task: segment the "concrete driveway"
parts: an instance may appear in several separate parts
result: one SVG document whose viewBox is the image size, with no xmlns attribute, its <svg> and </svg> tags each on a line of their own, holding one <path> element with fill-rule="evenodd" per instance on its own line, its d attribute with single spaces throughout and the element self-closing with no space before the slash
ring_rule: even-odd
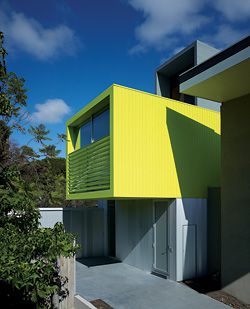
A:
<svg viewBox="0 0 250 309">
<path fill-rule="evenodd" d="M 205 295 L 199 293 L 183 285 L 173 281 L 160 278 L 123 263 L 119 263 L 89 267 L 78 262 L 76 264 L 76 292 L 89 301 L 97 299 L 101 299 L 115 309 L 185 309 L 189 308 L 196 309 L 221 309 L 229 307 Z"/>
</svg>

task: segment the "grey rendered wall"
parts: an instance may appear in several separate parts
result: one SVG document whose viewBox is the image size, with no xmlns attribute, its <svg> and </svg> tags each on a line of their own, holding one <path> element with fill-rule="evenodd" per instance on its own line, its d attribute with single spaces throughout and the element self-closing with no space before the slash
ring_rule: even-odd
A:
<svg viewBox="0 0 250 309">
<path fill-rule="evenodd" d="M 221 196 L 222 200 L 221 223 L 221 239 L 222 243 L 221 258 L 222 285 L 226 291 L 235 296 L 246 303 L 250 303 L 250 124 L 250 94 L 222 104 L 222 110 L 221 114 L 222 120 L 222 135 L 221 139 L 222 145 L 222 187 Z"/>
<path fill-rule="evenodd" d="M 60 222 L 64 224 L 65 230 L 72 233 L 76 235 L 77 242 L 81 245 L 80 249 L 77 253 L 77 258 L 85 257 L 98 256 L 102 256 L 106 255 L 107 251 L 107 246 L 106 235 L 107 231 L 106 220 L 106 201 L 99 201 L 99 207 L 78 207 L 56 208 L 39 208 L 41 216 L 40 223 L 42 227 L 50 228 L 54 227 L 55 223 Z"/>
<path fill-rule="evenodd" d="M 104 213 L 105 213 L 103 208 L 91 207 L 79 207 L 75 208 L 64 208 L 63 213 L 63 221 L 66 231 L 70 232 L 76 235 L 77 242 L 79 243 L 81 247 L 77 254 L 77 258 L 86 257 L 102 256 L 105 255 L 105 245 L 104 236 L 105 238 Z"/>
<path fill-rule="evenodd" d="M 195 52 L 195 65 L 197 65 L 204 61 L 213 56 L 221 50 L 219 50 L 217 49 L 200 41 L 197 41 L 197 44 Z"/>
<path fill-rule="evenodd" d="M 209 188 L 208 191 L 207 219 L 207 225 L 208 247 L 208 274 L 221 274 L 221 199 L 220 188 Z"/>
<path fill-rule="evenodd" d="M 118 259 L 128 264 L 139 268 L 143 270 L 150 271 L 152 270 L 153 258 L 153 249 L 152 245 L 153 241 L 153 215 L 152 200 L 122 200 L 120 201 L 116 201 L 116 255 Z"/>
<path fill-rule="evenodd" d="M 39 208 L 41 217 L 40 220 L 41 227 L 49 228 L 53 228 L 56 223 L 59 222 L 63 222 L 63 208 Z"/>
<path fill-rule="evenodd" d="M 207 271 L 207 203 L 206 199 L 199 199 L 185 198 L 181 199 L 177 198 L 176 201 L 176 281 L 181 281 L 187 279 L 191 279 L 184 274 L 190 274 L 188 260 L 184 258 L 189 250 L 187 246 L 189 243 L 189 237 L 188 233 L 186 241 L 183 237 L 183 227 L 190 226 L 195 226 L 196 234 L 196 273 L 197 274 L 193 273 L 192 277 L 200 277 L 206 275 Z"/>
<path fill-rule="evenodd" d="M 169 278 L 173 280 L 180 281 L 198 276 L 202 276 L 206 274 L 207 270 L 207 204 L 206 199 L 192 199 L 174 199 L 166 201 L 168 204 L 168 233 L 169 237 L 168 241 L 169 253 Z M 121 201 L 116 201 L 116 255 L 118 259 L 128 264 L 147 271 L 152 271 L 152 266 L 154 261 L 153 240 L 153 209 L 154 201 L 150 200 L 123 200 Z M 193 272 L 190 278 L 186 278 L 185 274 L 190 272 L 188 268 L 187 257 L 186 253 L 191 250 L 186 245 L 191 243 L 183 238 L 183 227 L 189 226 L 195 226 L 196 232 L 196 246 L 195 250 L 196 260 L 196 271 Z"/>
</svg>

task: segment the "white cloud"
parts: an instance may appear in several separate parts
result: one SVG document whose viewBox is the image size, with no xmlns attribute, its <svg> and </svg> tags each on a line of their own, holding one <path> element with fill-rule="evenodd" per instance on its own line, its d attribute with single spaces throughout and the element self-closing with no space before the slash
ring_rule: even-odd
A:
<svg viewBox="0 0 250 309">
<path fill-rule="evenodd" d="M 31 120 L 35 122 L 50 123 L 58 123 L 62 121 L 63 117 L 69 113 L 70 111 L 70 107 L 66 104 L 64 100 L 60 99 L 49 99 L 42 104 L 36 104 L 34 108 L 38 111 L 33 112 L 31 116 Z"/>
<path fill-rule="evenodd" d="M 214 45 L 221 49 L 232 44 L 232 43 L 236 42 L 242 38 L 247 35 L 247 31 L 243 30 L 239 30 L 227 24 L 220 24 L 216 30 L 216 32 L 211 35 L 206 35 L 202 38 L 205 42 L 209 42 Z"/>
<path fill-rule="evenodd" d="M 195 31 L 208 22 L 208 18 L 205 16 L 199 13 L 203 5 L 206 0 L 153 0 L 130 0 L 129 2 L 133 8 L 142 12 L 145 18 L 144 22 L 135 29 L 135 34 L 141 48 L 149 47 L 153 46 L 157 48 L 167 47 L 171 45 L 173 40 L 175 40 L 176 35 L 187 35 Z M 138 46 L 136 50 L 140 50 Z"/>
<path fill-rule="evenodd" d="M 79 42 L 73 30 L 65 25 L 58 25 L 52 28 L 47 28 L 43 26 L 37 21 L 35 19 L 26 17 L 25 14 L 13 12 L 9 14 L 3 10 L 0 10 L 0 25 L 1 29 L 5 34 L 7 43 L 14 49 L 19 49 L 41 60 L 45 60 L 50 59 L 62 54 L 73 55 L 78 48 Z"/>
<path fill-rule="evenodd" d="M 233 21 L 242 21 L 248 19 L 250 16 L 250 0 L 218 0 L 214 1 L 214 8 L 221 12 L 221 14 L 225 16 L 228 20 Z"/>
<path fill-rule="evenodd" d="M 201 33 L 207 34 L 207 38 L 210 34 L 211 40 L 207 43 L 217 42 L 221 39 L 221 43 L 230 44 L 244 36 L 243 31 L 240 36 L 240 30 L 231 23 L 241 23 L 250 18 L 250 0 L 153 0 L 128 0 L 129 4 L 136 10 L 143 13 L 144 20 L 135 30 L 135 35 L 137 42 L 135 46 L 130 49 L 130 54 L 145 52 L 148 48 L 163 49 L 174 49 L 183 44 L 183 38 L 187 41 L 191 41 L 199 37 Z M 243 26 L 249 30 L 249 24 Z M 213 35 L 218 37 L 212 40 Z"/>
</svg>

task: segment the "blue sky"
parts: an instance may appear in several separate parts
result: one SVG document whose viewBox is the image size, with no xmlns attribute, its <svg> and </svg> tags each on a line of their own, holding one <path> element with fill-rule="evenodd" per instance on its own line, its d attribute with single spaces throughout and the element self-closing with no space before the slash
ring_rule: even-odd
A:
<svg viewBox="0 0 250 309">
<path fill-rule="evenodd" d="M 116 83 L 154 93 L 154 71 L 166 59 L 195 40 L 199 39 L 220 49 L 224 48 L 248 34 L 250 29 L 250 0 L 104 0 L 45 0 L 41 1 L 25 0 L 2 0 L 0 4 L 0 29 L 4 31 L 9 54 L 7 60 L 8 68 L 26 79 L 26 86 L 28 90 L 28 109 L 31 115 L 31 124 L 43 123 L 50 129 L 52 137 L 65 131 L 65 121 L 111 84 Z M 26 143 L 30 138 L 24 135 L 15 133 L 14 138 L 21 145 Z M 58 145 L 62 151 L 61 155 L 65 155 L 64 144 Z"/>
</svg>

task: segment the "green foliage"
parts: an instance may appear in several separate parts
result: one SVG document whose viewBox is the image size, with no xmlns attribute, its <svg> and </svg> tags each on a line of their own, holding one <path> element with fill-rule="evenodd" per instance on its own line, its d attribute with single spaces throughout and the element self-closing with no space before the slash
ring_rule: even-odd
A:
<svg viewBox="0 0 250 309">
<path fill-rule="evenodd" d="M 21 231 L 24 232 L 36 229 L 38 225 L 40 215 L 38 210 L 33 202 L 29 197 L 24 194 L 22 194 L 11 189 L 0 189 L 0 227 L 4 228 L 6 226 L 12 225 Z"/>
<path fill-rule="evenodd" d="M 35 158 L 39 158 L 40 156 L 30 147 L 26 145 L 24 145 L 20 147 L 20 155 L 23 159 L 23 160 L 27 159 L 25 160 L 31 160 Z"/>
<path fill-rule="evenodd" d="M 43 160 L 37 160 L 38 156 L 31 147 L 27 146 L 18 147 L 10 142 L 10 137 L 13 129 L 23 129 L 19 122 L 22 113 L 22 109 L 26 104 L 27 97 L 23 79 L 17 77 L 15 73 L 8 73 L 6 69 L 5 57 L 7 53 L 2 45 L 3 35 L 0 31 L 0 166 L 0 289 L 1 303 L 8 302 L 8 307 L 17 308 L 21 307 L 28 308 L 52 308 L 52 296 L 56 293 L 61 299 L 67 295 L 67 290 L 65 286 L 67 279 L 60 275 L 57 260 L 59 256 L 69 257 L 73 255 L 77 249 L 72 235 L 65 232 L 62 224 L 58 224 L 52 229 L 39 228 L 39 219 L 40 215 L 37 207 L 41 198 L 51 206 L 54 197 L 53 193 L 58 182 L 63 176 L 61 164 L 53 164 L 58 152 L 53 145 L 46 146 L 44 142 L 51 139 L 47 136 L 49 132 L 43 124 L 36 127 L 31 126 L 29 130 L 33 140 L 43 145 L 42 153 L 47 158 Z M 37 200 L 34 194 L 39 186 Z"/>
<path fill-rule="evenodd" d="M 59 142 L 63 142 L 67 141 L 67 135 L 65 134 L 57 134 L 57 139 L 58 137 Z"/>
<path fill-rule="evenodd" d="M 44 155 L 48 158 L 55 158 L 60 154 L 61 150 L 57 150 L 55 145 L 45 145 L 43 148 L 39 149 L 40 153 Z"/>
<path fill-rule="evenodd" d="M 40 308 L 49 308 L 51 305 L 51 295 L 57 293 L 62 300 L 68 292 L 64 285 L 68 280 L 60 275 L 57 261 L 59 256 L 69 257 L 74 253 L 76 248 L 73 244 L 74 240 L 72 235 L 64 232 L 63 225 L 58 223 L 53 229 L 36 229 L 24 232 L 12 224 L 7 224 L 3 227 L 0 227 L 0 237 L 2 240 L 0 243 L 0 276 L 1 280 L 8 283 L 23 292 L 23 298 L 28 301 L 38 304 Z M 12 240 L 14 236 L 15 241 Z"/>
<path fill-rule="evenodd" d="M 45 125 L 44 124 L 40 124 L 37 126 L 32 126 L 32 124 L 28 130 L 29 134 L 34 137 L 30 140 L 34 140 L 34 141 L 43 145 L 44 145 L 44 142 L 47 141 L 52 140 L 47 136 L 50 132 L 50 131 L 46 129 Z"/>
<path fill-rule="evenodd" d="M 46 159 L 38 160 L 27 161 L 20 168 L 21 177 L 25 186 L 24 191 L 31 196 L 32 200 L 36 203 L 37 207 L 61 207 L 66 206 L 69 204 L 65 199 L 66 191 L 66 160 L 63 158 L 44 158 Z"/>
<path fill-rule="evenodd" d="M 1 58 L 0 65 L 0 116 L 3 117 L 6 122 L 12 120 L 11 127 L 20 128 L 20 124 L 21 112 L 22 107 L 26 106 L 27 95 L 26 94 L 26 90 L 24 87 L 25 80 L 23 78 L 19 78 L 14 72 L 7 72 L 6 67 L 6 63 L 5 58 L 7 53 L 3 46 L 3 34 L 4 33 L 0 32 L 0 54 Z"/>
</svg>

